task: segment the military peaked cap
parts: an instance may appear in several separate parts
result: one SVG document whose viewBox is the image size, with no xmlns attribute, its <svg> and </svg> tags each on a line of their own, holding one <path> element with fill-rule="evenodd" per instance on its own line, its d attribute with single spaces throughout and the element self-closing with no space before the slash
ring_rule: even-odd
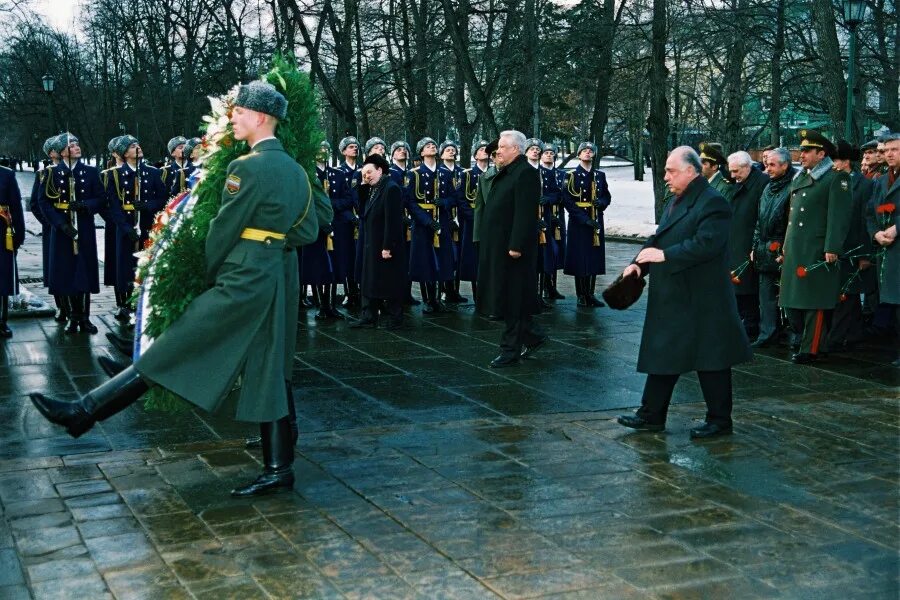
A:
<svg viewBox="0 0 900 600">
<path fill-rule="evenodd" d="M 721 150 L 721 146 L 717 144 L 702 142 L 699 147 L 700 149 L 700 157 L 701 161 L 707 161 L 715 164 L 722 165 L 726 165 L 726 158 Z"/>
<path fill-rule="evenodd" d="M 827 156 L 832 157 L 836 150 L 834 144 L 820 132 L 815 130 L 799 130 L 799 136 L 801 140 L 800 146 L 801 150 L 814 149 L 823 150 Z"/>
</svg>

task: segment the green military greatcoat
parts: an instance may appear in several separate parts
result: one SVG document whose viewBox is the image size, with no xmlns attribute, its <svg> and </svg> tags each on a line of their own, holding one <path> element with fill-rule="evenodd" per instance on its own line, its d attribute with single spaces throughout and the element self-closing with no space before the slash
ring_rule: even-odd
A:
<svg viewBox="0 0 900 600">
<path fill-rule="evenodd" d="M 480 243 L 480 226 L 486 198 L 488 198 L 494 177 L 498 174 L 495 166 L 490 166 L 479 178 L 476 190 L 476 196 L 475 205 L 473 211 L 473 243 Z"/>
<path fill-rule="evenodd" d="M 824 259 L 824 253 L 841 254 L 850 224 L 852 202 L 849 174 L 833 170 L 832 160 L 826 157 L 810 171 L 801 172 L 791 183 L 789 219 L 783 248 L 784 259 L 781 277 L 780 306 L 786 308 L 812 310 L 832 310 L 838 301 L 841 286 L 840 269 L 837 264 L 825 265 L 809 270 Z M 798 276 L 799 267 L 806 269 L 806 276 Z"/>
<path fill-rule="evenodd" d="M 716 172 L 714 176 L 709 181 L 710 186 L 720 193 L 726 200 L 730 200 L 730 197 L 733 190 L 733 185 L 723 176 L 721 172 Z"/>
<path fill-rule="evenodd" d="M 278 140 L 271 138 L 257 143 L 248 155 L 229 164 L 220 210 L 211 223 L 205 247 L 207 277 L 213 286 L 192 301 L 182 316 L 154 341 L 134 365 L 142 377 L 175 393 L 207 411 L 226 409 L 237 420 L 256 422 L 274 421 L 288 414 L 285 381 L 285 234 L 301 220 L 316 220 L 315 211 L 311 206 L 310 183 L 304 170 L 286 153 Z M 260 241 L 241 238 L 249 227 L 263 233 Z"/>
</svg>

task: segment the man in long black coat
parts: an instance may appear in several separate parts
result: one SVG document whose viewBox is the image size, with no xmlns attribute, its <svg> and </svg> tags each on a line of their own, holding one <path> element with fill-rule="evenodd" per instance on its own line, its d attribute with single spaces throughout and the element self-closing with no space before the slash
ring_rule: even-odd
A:
<svg viewBox="0 0 900 600">
<path fill-rule="evenodd" d="M 731 433 L 732 389 L 731 366 L 750 360 L 752 353 L 739 317 L 730 276 L 728 246 L 731 211 L 727 201 L 701 175 L 700 157 L 690 147 L 682 146 L 672 151 L 665 166 L 667 184 L 675 196 L 666 207 L 656 233 L 650 237 L 631 265 L 624 270 L 623 277 L 650 275 L 649 296 L 637 368 L 648 375 L 640 408 L 634 416 L 620 416 L 617 421 L 624 426 L 647 431 L 663 431 L 674 386 L 682 373 L 696 371 L 707 406 L 706 423 L 690 432 L 692 438 L 702 438 Z"/>
<path fill-rule="evenodd" d="M 483 314 L 496 315 L 505 319 L 506 327 L 500 341 L 501 354 L 492 361 L 490 366 L 496 368 L 516 364 L 520 357 L 527 358 L 547 339 L 537 328 L 531 319 L 538 311 L 537 298 L 534 292 L 537 285 L 538 229 L 537 213 L 541 194 L 541 182 L 539 172 L 529 165 L 523 153 L 526 139 L 523 133 L 516 131 L 505 131 L 500 136 L 496 157 L 498 172 L 492 181 L 490 195 L 486 200 L 478 224 L 476 239 L 480 240 L 478 279 L 478 310 Z"/>
<path fill-rule="evenodd" d="M 364 240 L 361 256 L 361 276 L 362 318 L 352 323 L 350 327 L 376 327 L 379 310 L 383 309 L 389 316 L 388 327 L 392 329 L 402 326 L 402 304 L 408 293 L 408 263 L 405 238 L 404 207 L 401 189 L 390 176 L 390 166 L 383 156 L 373 153 L 366 158 L 361 174 L 364 187 L 368 187 L 368 198 L 361 215 L 361 227 L 364 234 L 360 240 Z"/>
</svg>

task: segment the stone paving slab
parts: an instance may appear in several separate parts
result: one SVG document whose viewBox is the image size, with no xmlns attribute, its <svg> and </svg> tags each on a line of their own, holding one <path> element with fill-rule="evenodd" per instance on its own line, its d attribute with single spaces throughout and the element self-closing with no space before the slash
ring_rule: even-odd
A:
<svg viewBox="0 0 900 600">
<path fill-rule="evenodd" d="M 40 388 L 71 399 L 104 379 L 95 358 L 114 352 L 101 333 L 117 329 L 108 292 L 96 299 L 94 315 L 101 334 L 66 336 L 52 320 L 26 319 L 13 322 L 15 337 L 0 348 L 0 598 L 327 598 L 896 598 L 898 594 L 898 459 L 900 387 L 890 348 L 871 344 L 813 367 L 791 365 L 786 347 L 766 350 L 735 371 L 735 436 L 697 444 L 686 433 L 705 413 L 695 376 L 679 381 L 666 434 L 638 434 L 615 425 L 614 416 L 638 404 L 644 377 L 634 372 L 644 304 L 624 312 L 576 309 L 569 281 L 563 281 L 564 300 L 539 320 L 551 330 L 552 341 L 524 365 L 495 372 L 485 366 L 494 355 L 501 325 L 474 316 L 471 307 L 427 319 L 414 312 L 405 331 L 349 330 L 344 324 L 301 319 L 294 375 L 300 427 L 294 492 L 259 499 L 231 500 L 227 490 L 257 473 L 261 456 L 242 447 L 252 427 L 190 410 L 174 417 L 132 407 L 76 441 L 43 420 L 24 395 Z M 610 267 L 624 265 L 634 252 L 633 245 L 609 244 Z"/>
</svg>

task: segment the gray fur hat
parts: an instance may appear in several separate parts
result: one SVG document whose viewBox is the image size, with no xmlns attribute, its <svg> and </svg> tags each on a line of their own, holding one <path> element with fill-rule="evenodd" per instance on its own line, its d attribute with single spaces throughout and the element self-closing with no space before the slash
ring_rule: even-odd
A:
<svg viewBox="0 0 900 600">
<path fill-rule="evenodd" d="M 459 152 L 459 148 L 457 143 L 450 140 L 445 140 L 440 146 L 438 150 L 438 157 L 442 156 L 445 149 L 449 147 L 453 147 L 456 150 L 457 156 Z"/>
<path fill-rule="evenodd" d="M 47 138 L 44 143 L 42 147 L 43 153 L 49 157 L 51 151 L 56 151 L 52 144 L 56 136 L 52 136 Z"/>
<path fill-rule="evenodd" d="M 189 159 L 193 151 L 197 146 L 201 144 L 202 140 L 198 137 L 187 139 L 184 145 L 183 154 L 183 159 Z"/>
<path fill-rule="evenodd" d="M 554 156 L 558 155 L 558 150 L 555 144 L 548 142 L 543 144 L 542 148 L 542 152 L 550 151 L 553 152 Z"/>
<path fill-rule="evenodd" d="M 376 145 L 382 145 L 386 151 L 387 147 L 386 142 L 382 139 L 378 137 L 371 137 L 366 143 L 364 149 L 364 154 L 369 155 L 372 149 Z"/>
<path fill-rule="evenodd" d="M 114 139 L 114 146 L 111 150 L 123 158 L 126 152 L 131 145 L 140 142 L 134 136 L 128 135 L 123 135 Z"/>
<path fill-rule="evenodd" d="M 582 151 L 586 149 L 591 149 L 596 155 L 597 151 L 596 146 L 592 142 L 584 141 L 579 144 L 576 154 L 576 156 L 580 155 Z"/>
<path fill-rule="evenodd" d="M 528 138 L 525 143 L 525 147 L 524 151 L 527 152 L 531 147 L 535 146 L 542 151 L 543 143 L 540 139 L 536 138 Z"/>
<path fill-rule="evenodd" d="M 418 141 L 416 147 L 416 155 L 421 156 L 422 151 L 426 145 L 431 144 L 437 145 L 434 139 L 428 137 L 424 137 Z"/>
<path fill-rule="evenodd" d="M 167 149 L 170 156 L 178 146 L 186 143 L 187 139 L 183 136 L 176 136 L 167 141 Z"/>
<path fill-rule="evenodd" d="M 389 155 L 390 158 L 393 158 L 394 152 L 401 147 L 406 149 L 408 157 L 411 155 L 411 149 L 408 143 L 404 141 L 396 141 L 391 145 Z"/>
<path fill-rule="evenodd" d="M 107 150 L 111 153 L 116 153 L 116 144 L 117 140 L 122 136 L 115 136 L 109 140 L 107 147 Z"/>
<path fill-rule="evenodd" d="M 472 156 L 474 157 L 480 148 L 486 148 L 489 144 L 488 140 L 480 139 L 473 144 L 472 151 Z"/>
<path fill-rule="evenodd" d="M 287 114 L 288 103 L 285 97 L 271 84 L 258 80 L 240 86 L 234 105 L 258 112 L 270 115 L 280 120 L 284 119 Z"/>
<path fill-rule="evenodd" d="M 79 142 L 77 137 L 67 132 L 64 132 L 53 138 L 50 144 L 49 148 L 57 152 L 57 154 L 61 154 L 62 150 L 68 147 L 69 144 L 73 142 Z"/>
<path fill-rule="evenodd" d="M 360 144 L 357 138 L 353 136 L 345 136 L 339 143 L 339 152 L 343 154 L 347 147 L 351 145 L 356 145 L 359 149 Z"/>
</svg>

